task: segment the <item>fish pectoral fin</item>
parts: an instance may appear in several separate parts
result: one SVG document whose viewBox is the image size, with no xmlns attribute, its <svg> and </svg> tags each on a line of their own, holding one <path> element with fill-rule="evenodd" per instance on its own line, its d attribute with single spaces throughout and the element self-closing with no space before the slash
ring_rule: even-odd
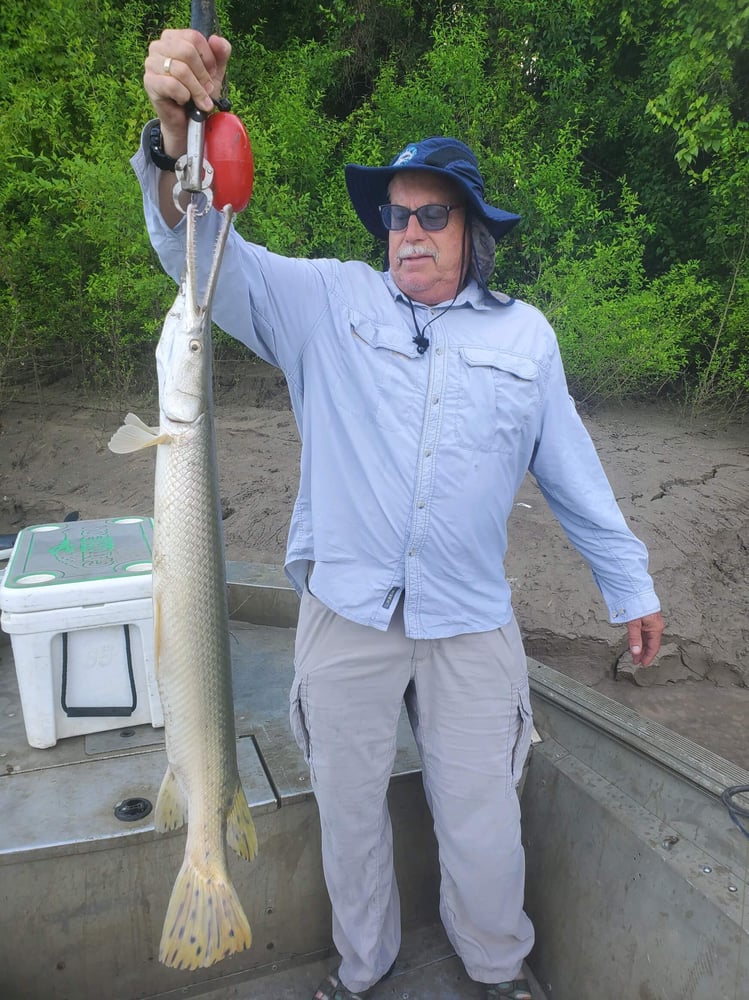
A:
<svg viewBox="0 0 749 1000">
<path fill-rule="evenodd" d="M 185 797 L 174 773 L 169 764 L 158 794 L 154 816 L 155 829 L 159 832 L 163 832 L 176 829 L 184 825 L 187 820 L 187 805 Z"/>
<path fill-rule="evenodd" d="M 119 454 L 126 454 L 159 444 L 169 444 L 170 436 L 165 433 L 160 433 L 160 428 L 147 426 L 138 416 L 128 413 L 123 424 L 113 435 L 109 442 L 109 449 L 113 452 Z"/>
<path fill-rule="evenodd" d="M 155 436 L 159 434 L 160 428 L 158 425 L 154 426 L 148 425 L 139 417 L 131 412 L 130 412 L 125 416 L 124 424 L 126 425 L 140 428 Z"/>
<path fill-rule="evenodd" d="M 165 966 L 181 969 L 195 969 L 209 966 L 235 953 L 249 948 L 253 940 L 248 920 L 227 873 L 213 868 L 207 871 L 200 870 L 192 864 L 187 853 L 184 862 L 175 882 L 166 915 L 160 944 L 159 959 Z"/>
<path fill-rule="evenodd" d="M 238 855 L 246 860 L 251 861 L 256 854 L 258 849 L 257 836 L 254 824 L 246 797 L 240 783 L 238 783 L 227 817 L 227 843 Z"/>
</svg>

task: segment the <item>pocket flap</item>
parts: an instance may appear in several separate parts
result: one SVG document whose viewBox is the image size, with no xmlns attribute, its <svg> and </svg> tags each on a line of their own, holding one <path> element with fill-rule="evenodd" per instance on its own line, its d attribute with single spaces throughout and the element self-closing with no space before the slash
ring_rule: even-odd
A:
<svg viewBox="0 0 749 1000">
<path fill-rule="evenodd" d="M 373 348 L 390 350 L 410 358 L 415 358 L 419 356 L 410 331 L 385 323 L 378 323 L 365 317 L 350 315 L 350 324 L 352 335 L 358 338 Z"/>
<path fill-rule="evenodd" d="M 510 373 L 524 380 L 531 381 L 537 379 L 539 374 L 538 365 L 530 358 L 493 348 L 464 347 L 460 349 L 460 354 L 465 363 L 472 367 L 489 367 Z"/>
</svg>

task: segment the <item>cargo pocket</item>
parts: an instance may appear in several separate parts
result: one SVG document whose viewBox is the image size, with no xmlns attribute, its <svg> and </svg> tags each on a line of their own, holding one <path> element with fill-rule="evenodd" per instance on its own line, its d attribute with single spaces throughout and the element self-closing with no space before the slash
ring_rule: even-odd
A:
<svg viewBox="0 0 749 1000">
<path fill-rule="evenodd" d="M 514 735 L 511 728 L 510 744 L 508 748 L 508 755 L 510 760 L 508 793 L 517 787 L 520 782 L 523 770 L 531 744 L 533 727 L 529 690 L 527 683 L 521 687 L 512 687 L 512 698 L 514 709 L 516 713 L 516 725 Z"/>
<path fill-rule="evenodd" d="M 304 679 L 303 675 L 297 674 L 294 679 L 290 694 L 290 724 L 295 741 L 302 752 L 307 765 L 311 766 L 310 740 L 302 703 L 303 692 L 302 683 Z"/>
</svg>

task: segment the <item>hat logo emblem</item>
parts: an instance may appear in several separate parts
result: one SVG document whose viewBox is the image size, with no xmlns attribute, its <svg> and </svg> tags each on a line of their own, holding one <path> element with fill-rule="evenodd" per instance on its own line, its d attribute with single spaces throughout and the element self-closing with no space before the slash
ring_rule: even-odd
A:
<svg viewBox="0 0 749 1000">
<path fill-rule="evenodd" d="M 394 162 L 393 166 L 397 167 L 407 163 L 417 154 L 417 147 L 414 145 L 409 145 L 402 151 Z"/>
</svg>

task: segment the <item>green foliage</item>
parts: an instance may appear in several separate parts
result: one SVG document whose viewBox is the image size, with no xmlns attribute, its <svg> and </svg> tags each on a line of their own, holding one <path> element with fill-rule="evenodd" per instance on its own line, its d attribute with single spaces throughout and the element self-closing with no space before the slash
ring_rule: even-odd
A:
<svg viewBox="0 0 749 1000">
<path fill-rule="evenodd" d="M 252 93 L 250 98 L 237 86 L 231 89 L 233 108 L 243 119 L 252 139 L 256 170 L 255 194 L 247 218 L 240 221 L 240 229 L 275 252 L 302 256 L 315 252 L 311 212 L 313 192 L 320 192 L 328 185 L 330 165 L 339 138 L 340 124 L 325 115 L 322 108 L 326 87 L 334 76 L 341 56 L 312 41 L 292 44 L 283 52 L 268 52 L 255 38 L 236 40 L 237 78 L 250 75 L 249 69 L 242 73 L 243 67 L 262 66 L 262 71 L 252 73 Z"/>
<path fill-rule="evenodd" d="M 10 371 L 18 364 L 43 380 L 61 369 L 83 370 L 88 377 L 103 382 L 126 379 L 138 348 L 153 338 L 155 304 L 161 310 L 167 286 L 155 265 L 143 232 L 138 192 L 129 175 L 127 152 L 135 146 L 146 113 L 144 96 L 133 67 L 142 61 L 142 32 L 149 23 L 145 5 L 129 4 L 122 8 L 79 0 L 45 0 L 29 18 L 27 5 L 10 0 L 3 4 L 0 41 L 5 69 L 0 87 L 1 125 L 7 151 L 0 183 L 0 296 L 12 321 L 0 327 L 0 348 Z"/>
<path fill-rule="evenodd" d="M 663 5 L 672 29 L 670 33 L 659 36 L 653 49 L 665 68 L 661 92 L 648 102 L 647 109 L 661 126 L 674 130 L 677 141 L 675 158 L 681 168 L 695 172 L 700 154 L 707 152 L 731 152 L 734 128 L 746 129 L 745 120 L 735 121 L 742 102 L 746 110 L 748 96 L 739 92 L 736 61 L 743 55 L 749 30 L 749 5 L 737 3 L 733 0 L 711 0 L 693 4 L 684 4 L 674 0 L 667 0 Z M 710 169 L 707 165 L 701 173 L 702 180 L 707 177 Z"/>
<path fill-rule="evenodd" d="M 693 266 L 677 267 L 664 276 L 649 281 L 644 266 L 644 247 L 650 228 L 639 209 L 637 199 L 623 182 L 616 209 L 603 208 L 601 192 L 584 183 L 579 152 L 583 139 L 569 127 L 561 133 L 559 146 L 549 153 L 536 149 L 533 169 L 518 183 L 519 202 L 528 204 L 532 237 L 524 244 L 524 264 L 533 277 L 530 283 L 519 280 L 513 290 L 540 306 L 556 329 L 573 395 L 582 399 L 623 398 L 635 395 L 655 394 L 679 376 L 687 360 L 685 337 L 693 327 L 687 305 L 698 284 Z"/>
<path fill-rule="evenodd" d="M 586 399 L 679 390 L 692 408 L 735 408 L 749 401 L 749 170 L 747 25 L 749 8 L 744 0 L 644 0 L 629 6 L 602 0 L 513 0 L 460 4 L 411 0 L 325 0 L 319 5 L 218 0 L 220 21 L 234 48 L 229 93 L 252 138 L 257 169 L 254 199 L 237 224 L 244 235 L 284 254 L 365 258 L 379 266 L 383 249 L 362 229 L 347 199 L 342 168 L 348 162 L 384 164 L 408 141 L 431 134 L 452 134 L 468 142 L 479 156 L 489 200 L 523 215 L 523 222 L 498 248 L 497 283 L 542 308 L 556 326 L 573 391 Z M 6 147 L 0 184 L 0 382 L 75 370 L 96 383 L 126 385 L 141 357 L 149 355 L 173 290 L 147 243 L 137 184 L 127 161 L 150 114 L 140 79 L 148 42 L 166 26 L 189 22 L 189 0 L 39 0 L 31 17 L 23 0 L 5 0 L 0 11 L 0 121 Z"/>
<path fill-rule="evenodd" d="M 642 249 L 633 234 L 624 234 L 619 238 L 592 248 L 589 257 L 556 261 L 544 274 L 539 284 L 549 303 L 547 314 L 557 331 L 572 394 L 579 399 L 623 399 L 635 396 L 653 396 L 677 380 L 686 365 L 688 341 L 696 330 L 707 335 L 716 298 L 713 287 L 697 278 L 695 265 L 680 265 L 650 282 L 645 280 L 638 252 Z M 702 296 L 698 315 L 694 312 L 694 296 Z"/>
</svg>

